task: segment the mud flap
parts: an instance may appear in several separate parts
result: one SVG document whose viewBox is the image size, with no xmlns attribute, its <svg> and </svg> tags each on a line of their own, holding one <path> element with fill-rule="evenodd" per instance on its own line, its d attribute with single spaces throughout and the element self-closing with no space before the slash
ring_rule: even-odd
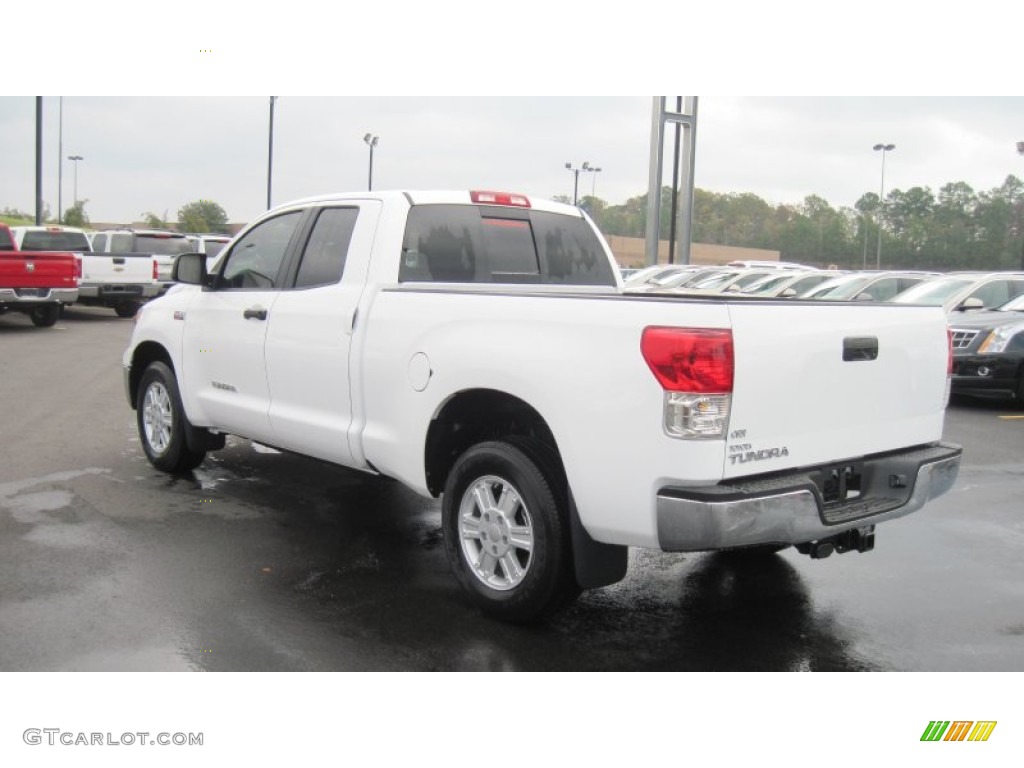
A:
<svg viewBox="0 0 1024 768">
<path fill-rule="evenodd" d="M 628 547 L 623 545 L 614 545 L 597 542 L 591 537 L 582 525 L 571 491 L 569 497 L 570 523 L 574 565 L 577 584 L 585 590 L 609 585 L 622 580 L 626 575 L 628 563 Z"/>
</svg>

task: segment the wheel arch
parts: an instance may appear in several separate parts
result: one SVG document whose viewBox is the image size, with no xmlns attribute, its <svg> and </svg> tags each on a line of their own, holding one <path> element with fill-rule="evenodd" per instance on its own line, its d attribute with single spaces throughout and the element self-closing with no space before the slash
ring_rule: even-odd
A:
<svg viewBox="0 0 1024 768">
<path fill-rule="evenodd" d="M 170 354 L 162 344 L 154 341 L 146 341 L 139 344 L 133 352 L 128 383 L 128 391 L 129 399 L 132 409 L 136 408 L 139 385 L 143 374 L 150 364 L 157 361 L 165 363 L 176 377 L 178 376 Z"/>
<path fill-rule="evenodd" d="M 425 442 L 424 465 L 427 488 L 435 496 L 440 495 L 456 459 L 473 444 L 490 440 L 512 441 L 521 444 L 523 440 L 539 443 L 541 455 L 533 456 L 535 461 L 547 461 L 553 465 L 551 469 L 568 509 L 574 569 L 578 585 L 585 589 L 600 587 L 620 581 L 625 575 L 628 565 L 628 547 L 597 542 L 589 534 L 583 525 L 572 494 L 556 438 L 544 417 L 530 404 L 512 394 L 492 389 L 471 389 L 456 393 L 444 402 L 431 422 Z"/>
<path fill-rule="evenodd" d="M 460 391 L 447 399 L 438 410 L 429 426 L 424 447 L 424 470 L 428 490 L 436 497 L 442 492 L 448 475 L 457 458 L 471 445 L 488 440 L 502 440 L 512 436 L 533 438 L 550 448 L 557 459 L 557 471 L 562 479 L 565 475 L 557 442 L 547 422 L 535 408 L 520 398 L 502 391 L 481 388 Z"/>
</svg>

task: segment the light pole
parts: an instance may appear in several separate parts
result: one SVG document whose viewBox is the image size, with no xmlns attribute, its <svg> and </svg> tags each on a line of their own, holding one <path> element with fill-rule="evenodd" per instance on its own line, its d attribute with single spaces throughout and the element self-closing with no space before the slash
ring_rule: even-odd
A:
<svg viewBox="0 0 1024 768">
<path fill-rule="evenodd" d="M 879 200 L 879 222 L 878 241 L 876 259 L 876 269 L 880 269 L 880 264 L 882 244 L 882 234 L 881 219 L 884 203 L 884 179 L 885 157 L 886 153 L 895 149 L 895 144 L 882 144 L 880 143 L 873 146 L 873 151 L 881 151 L 882 155 L 881 174 L 881 182 Z"/>
<path fill-rule="evenodd" d="M 79 155 L 72 155 L 67 158 L 73 162 L 74 162 L 74 203 L 76 206 L 78 201 L 77 190 L 77 175 L 78 161 L 85 159 Z"/>
<path fill-rule="evenodd" d="M 364 142 L 369 146 L 369 167 L 368 190 L 372 191 L 373 171 L 373 160 L 374 148 L 378 145 L 379 137 L 375 136 L 370 133 L 366 133 L 363 138 Z"/>
<path fill-rule="evenodd" d="M 578 205 L 578 190 L 579 174 L 582 172 L 588 172 L 592 173 L 601 172 L 600 168 L 591 167 L 588 161 L 584 161 L 580 167 L 574 167 L 571 162 L 565 162 L 565 168 L 574 174 L 574 185 L 573 206 Z"/>
<path fill-rule="evenodd" d="M 267 210 L 271 209 L 272 168 L 273 152 L 274 107 L 277 96 L 270 96 L 269 99 L 268 163 L 267 174 Z"/>
<path fill-rule="evenodd" d="M 584 162 L 582 166 L 582 170 L 594 174 L 592 177 L 592 195 L 591 193 L 592 200 L 595 196 L 596 186 L 596 174 L 603 170 L 599 167 L 591 167 L 588 162 Z"/>
<path fill-rule="evenodd" d="M 1024 156 L 1024 141 L 1016 141 L 1016 147 L 1018 154 Z M 1021 256 L 1021 269 L 1024 270 L 1024 243 L 1022 243 Z"/>
</svg>

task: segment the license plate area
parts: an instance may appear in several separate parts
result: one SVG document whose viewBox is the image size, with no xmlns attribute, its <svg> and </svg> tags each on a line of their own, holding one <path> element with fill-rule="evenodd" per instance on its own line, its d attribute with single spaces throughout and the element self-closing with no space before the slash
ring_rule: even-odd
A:
<svg viewBox="0 0 1024 768">
<path fill-rule="evenodd" d="M 823 467 L 815 473 L 814 480 L 821 494 L 826 509 L 843 505 L 860 499 L 865 489 L 864 476 L 864 466 L 862 461 L 850 461 Z"/>
</svg>

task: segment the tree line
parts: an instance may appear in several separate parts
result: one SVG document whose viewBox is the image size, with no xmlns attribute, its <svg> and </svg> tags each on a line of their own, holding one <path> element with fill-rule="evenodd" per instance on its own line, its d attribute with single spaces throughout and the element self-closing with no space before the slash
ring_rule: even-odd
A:
<svg viewBox="0 0 1024 768">
<path fill-rule="evenodd" d="M 139 214 L 146 227 L 157 229 L 175 229 L 180 232 L 229 234 L 228 217 L 222 206 L 212 200 L 197 200 L 184 205 L 178 210 L 176 223 L 169 221 L 167 210 L 161 216 L 150 211 Z M 90 228 L 91 222 L 85 209 L 88 199 L 77 200 L 71 207 L 65 209 L 60 223 L 71 227 Z M 0 218 L 30 222 L 35 220 L 32 214 L 8 207 L 0 211 Z M 48 206 L 44 205 L 42 213 L 43 222 L 47 224 L 58 223 L 50 212 Z"/>
<path fill-rule="evenodd" d="M 841 268 L 875 268 L 880 228 L 882 251 L 882 269 L 983 270 L 1024 269 L 1024 182 L 1011 174 L 1000 187 L 979 193 L 963 181 L 942 185 L 937 194 L 927 187 L 891 190 L 881 204 L 878 194 L 866 193 L 851 207 L 835 208 L 819 195 L 809 195 L 799 204 L 773 205 L 752 193 L 718 193 L 694 189 L 693 242 L 779 250 L 781 259 L 822 266 L 834 264 Z M 600 199 L 586 196 L 579 203 L 590 213 L 604 234 L 638 237 L 646 236 L 647 194 L 613 206 Z M 661 239 L 669 238 L 672 188 L 662 188 Z"/>
</svg>

